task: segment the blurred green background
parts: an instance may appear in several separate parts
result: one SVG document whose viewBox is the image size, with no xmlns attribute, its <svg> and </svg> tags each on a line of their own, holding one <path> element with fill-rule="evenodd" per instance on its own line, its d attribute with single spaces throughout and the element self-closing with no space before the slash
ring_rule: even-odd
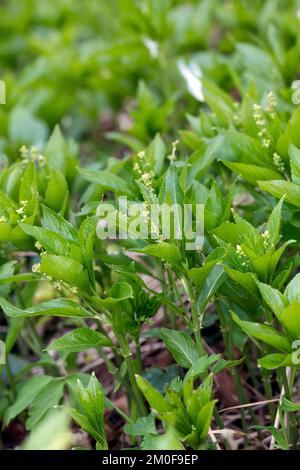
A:
<svg viewBox="0 0 300 470">
<path fill-rule="evenodd" d="M 56 123 L 60 123 L 64 134 L 86 144 L 85 153 L 97 159 L 107 152 L 103 138 L 107 131 L 129 131 L 131 137 L 145 143 L 159 131 L 172 136 L 186 120 L 186 114 L 195 112 L 200 107 L 196 99 L 190 96 L 178 68 L 178 60 L 200 67 L 205 78 L 214 81 L 222 89 L 236 95 L 254 86 L 260 98 L 271 89 L 280 89 L 283 110 L 289 107 L 285 100 L 290 94 L 290 86 L 298 72 L 300 25 L 297 14 L 300 4 L 295 0 L 240 1 L 232 0 L 91 0 L 84 2 L 77 0 L 10 0 L 0 2 L 0 78 L 7 83 L 7 104 L 0 107 L 0 153 L 13 160 L 20 145 L 43 144 Z M 134 124 L 132 129 L 132 111 L 135 107 Z M 114 139 L 120 140 L 120 136 L 112 135 Z"/>
</svg>

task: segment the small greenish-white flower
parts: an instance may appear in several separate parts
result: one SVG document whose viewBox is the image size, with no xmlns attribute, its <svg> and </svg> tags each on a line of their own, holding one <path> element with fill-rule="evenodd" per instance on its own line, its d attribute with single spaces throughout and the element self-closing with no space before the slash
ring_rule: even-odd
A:
<svg viewBox="0 0 300 470">
<path fill-rule="evenodd" d="M 7 220 L 5 216 L 1 216 L 0 218 L 0 222 L 7 222 Z"/>
<path fill-rule="evenodd" d="M 137 158 L 143 159 L 145 156 L 145 151 L 142 151 L 138 152 L 137 156 L 139 157 Z"/>
<path fill-rule="evenodd" d="M 32 271 L 33 273 L 37 273 L 41 272 L 41 265 L 40 263 L 36 263 L 35 264 L 34 263 L 32 267 Z"/>
<path fill-rule="evenodd" d="M 267 247 L 269 243 L 270 238 L 270 234 L 268 230 L 266 230 L 262 233 L 263 243 L 264 241 L 264 246 Z"/>
<path fill-rule="evenodd" d="M 42 248 L 42 246 L 40 242 L 38 241 L 35 242 L 35 247 L 39 250 L 43 249 Z"/>
<path fill-rule="evenodd" d="M 268 239 L 270 236 L 270 234 L 268 230 L 265 230 L 265 232 L 263 232 L 262 236 L 264 239 Z"/>
<path fill-rule="evenodd" d="M 283 161 L 279 154 L 275 152 L 273 155 L 273 161 L 274 165 L 279 172 L 282 173 L 285 171 L 285 166 Z"/>
<path fill-rule="evenodd" d="M 53 282 L 53 285 L 54 289 L 59 290 L 57 291 L 61 291 L 63 287 L 62 283 L 60 281 L 57 281 Z"/>
<path fill-rule="evenodd" d="M 171 161 L 175 161 L 176 159 L 176 152 L 178 144 L 180 143 L 179 140 L 175 140 L 177 141 L 172 142 L 172 153 L 166 158 Z"/>
<path fill-rule="evenodd" d="M 270 139 L 263 139 L 262 143 L 263 147 L 268 148 L 269 148 L 271 143 Z"/>
<path fill-rule="evenodd" d="M 245 254 L 244 253 L 242 248 L 239 244 L 238 246 L 237 244 L 236 249 L 237 254 L 241 256 Z"/>
<path fill-rule="evenodd" d="M 277 106 L 277 102 L 274 94 L 273 91 L 270 91 L 267 96 L 268 104 L 268 108 L 267 108 L 269 113 L 274 117 L 275 115 L 275 111 Z"/>
<path fill-rule="evenodd" d="M 26 159 L 28 159 L 29 153 L 29 151 L 27 147 L 28 146 L 22 145 L 20 149 L 19 149 L 21 156 L 21 158 Z"/>
<path fill-rule="evenodd" d="M 271 144 L 271 142 L 268 136 L 265 119 L 264 120 L 263 111 L 261 107 L 261 106 L 255 103 L 253 106 L 253 118 L 258 128 L 258 137 L 260 137 L 262 144 L 263 147 L 268 148 Z"/>
<path fill-rule="evenodd" d="M 151 172 L 147 172 L 145 173 L 141 176 L 141 180 L 145 185 L 146 186 L 150 188 L 151 188 L 152 184 L 153 173 Z"/>
<path fill-rule="evenodd" d="M 25 214 L 24 213 L 24 207 L 22 206 L 18 209 L 16 209 L 16 213 L 19 215 Z"/>
<path fill-rule="evenodd" d="M 17 209 L 16 212 L 18 215 L 23 215 L 24 213 L 25 207 L 27 206 L 28 202 L 27 200 L 21 200 L 20 203 L 20 208 Z"/>
<path fill-rule="evenodd" d="M 44 155 L 41 154 L 39 150 L 36 146 L 32 146 L 30 150 L 30 155 L 32 160 L 38 162 L 42 163 L 46 160 L 45 159 Z"/>
<path fill-rule="evenodd" d="M 247 267 L 249 266 L 249 261 L 241 246 L 239 245 L 237 245 L 236 248 L 236 252 L 241 262 L 242 266 Z"/>
</svg>

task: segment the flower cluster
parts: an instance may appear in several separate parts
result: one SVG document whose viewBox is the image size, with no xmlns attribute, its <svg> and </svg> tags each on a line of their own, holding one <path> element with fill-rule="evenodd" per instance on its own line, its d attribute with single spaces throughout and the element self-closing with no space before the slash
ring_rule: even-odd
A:
<svg viewBox="0 0 300 470">
<path fill-rule="evenodd" d="M 172 142 L 172 150 L 171 154 L 167 157 L 170 161 L 175 161 L 176 159 L 176 153 L 177 147 L 179 143 L 179 140 L 175 140 L 177 141 Z"/>
<path fill-rule="evenodd" d="M 139 177 L 138 180 L 142 183 L 151 191 L 153 191 L 152 185 L 153 179 L 153 175 L 154 177 L 152 170 L 150 170 L 149 165 L 145 157 L 146 155 L 146 151 L 142 151 L 137 154 L 137 159 L 134 165 L 134 169 L 137 173 Z"/>
<path fill-rule="evenodd" d="M 16 212 L 20 217 L 21 215 L 21 220 L 22 222 L 26 220 L 27 219 L 27 215 L 25 213 L 25 209 L 28 203 L 28 201 L 26 200 L 21 200 L 20 202 L 20 206 L 17 210 L 16 208 Z"/>
<path fill-rule="evenodd" d="M 274 93 L 271 91 L 270 91 L 267 96 L 268 104 L 267 110 L 273 118 L 274 116 L 275 118 L 275 111 L 277 106 L 277 102 Z"/>
<path fill-rule="evenodd" d="M 267 248 L 269 244 L 270 238 L 270 234 L 268 230 L 265 230 L 262 234 L 263 241 L 265 248 Z"/>
<path fill-rule="evenodd" d="M 264 119 L 262 107 L 257 104 L 253 104 L 253 117 L 256 124 L 259 129 L 258 135 L 260 138 L 262 142 L 263 147 L 267 147 L 266 148 L 270 147 L 271 142 L 268 136 L 265 119 Z"/>
<path fill-rule="evenodd" d="M 279 154 L 275 152 L 273 155 L 273 161 L 274 165 L 276 168 L 280 173 L 284 173 L 285 169 L 284 163 L 282 159 Z"/>
<path fill-rule="evenodd" d="M 20 149 L 21 158 L 22 158 L 24 163 L 28 163 L 29 161 L 33 161 L 38 163 L 39 164 L 43 165 L 45 162 L 45 158 L 43 154 L 41 153 L 37 147 L 33 146 L 32 146 L 29 150 L 27 146 L 23 145 Z"/>
<path fill-rule="evenodd" d="M 240 260 L 243 267 L 248 267 L 249 263 L 249 261 L 241 246 L 239 245 L 237 245 L 236 248 L 236 252 Z"/>
</svg>

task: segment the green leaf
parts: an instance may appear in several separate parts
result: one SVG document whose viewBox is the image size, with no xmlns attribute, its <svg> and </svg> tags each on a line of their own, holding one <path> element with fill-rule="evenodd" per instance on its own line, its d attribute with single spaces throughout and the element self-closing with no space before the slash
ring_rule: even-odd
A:
<svg viewBox="0 0 300 470">
<path fill-rule="evenodd" d="M 279 202 L 273 210 L 270 216 L 266 225 L 266 229 L 268 230 L 269 234 L 269 238 L 268 240 L 270 244 L 274 247 L 276 246 L 280 239 L 280 233 L 281 217 L 282 207 L 284 199 L 284 195 L 280 200 Z"/>
<path fill-rule="evenodd" d="M 133 298 L 133 290 L 130 284 L 126 282 L 116 282 L 109 290 L 106 298 L 101 298 L 94 296 L 91 298 L 100 309 L 103 308 L 109 309 L 115 305 L 126 300 Z"/>
<path fill-rule="evenodd" d="M 224 136 L 219 135 L 209 141 L 207 145 L 197 150 L 188 158 L 187 162 L 188 168 L 186 186 L 186 190 L 188 190 L 196 179 L 202 174 L 204 173 L 207 168 L 211 165 L 216 158 L 221 148 L 224 144 Z"/>
<path fill-rule="evenodd" d="M 60 298 L 38 304 L 26 309 L 20 309 L 11 304 L 7 301 L 4 298 L 0 297 L 0 305 L 3 310 L 5 314 L 11 317 L 29 317 L 45 315 L 50 316 L 75 317 L 94 318 L 94 315 L 81 307 L 76 303 L 67 299 Z"/>
<path fill-rule="evenodd" d="M 170 243 L 164 242 L 153 244 L 148 245 L 140 250 L 134 250 L 151 256 L 154 256 L 159 258 L 174 265 L 175 264 L 180 263 L 181 259 L 181 255 L 180 251 L 178 247 Z"/>
<path fill-rule="evenodd" d="M 197 303 L 199 306 L 200 311 L 203 311 L 207 303 L 208 303 L 212 296 L 214 296 L 225 280 L 227 276 L 222 266 L 216 265 L 210 272 L 207 277 L 204 283 L 200 294 Z"/>
<path fill-rule="evenodd" d="M 238 213 L 234 211 L 233 213 L 236 225 L 240 233 L 240 237 L 243 243 L 248 248 L 254 252 L 259 256 L 262 256 L 265 252 L 263 240 L 259 232 L 247 221 L 240 217 Z"/>
<path fill-rule="evenodd" d="M 74 330 L 64 335 L 58 339 L 53 341 L 47 348 L 47 350 L 53 350 L 62 352 L 66 352 L 70 353 L 83 351 L 87 349 L 107 346 L 111 346 L 112 344 L 110 339 L 104 335 L 98 332 L 86 327 L 82 327 Z"/>
<path fill-rule="evenodd" d="M 277 290 L 266 284 L 256 281 L 256 283 L 259 289 L 264 300 L 269 307 L 274 313 L 279 320 L 281 315 L 281 314 L 283 310 L 288 304 L 285 298 L 281 293 L 281 292 Z"/>
<path fill-rule="evenodd" d="M 41 256 L 41 272 L 47 275 L 56 279 L 64 281 L 71 285 L 76 287 L 85 292 L 89 294 L 92 293 L 92 290 L 87 271 L 83 268 L 82 264 L 75 260 L 69 257 L 63 256 L 58 256 L 46 253 Z"/>
<path fill-rule="evenodd" d="M 279 173 L 269 168 L 260 166 L 241 163 L 229 162 L 223 161 L 223 165 L 224 164 L 235 173 L 242 176 L 244 180 L 256 187 L 257 181 L 270 180 L 278 180 L 283 179 L 283 176 Z"/>
<path fill-rule="evenodd" d="M 279 319 L 279 320 L 286 330 L 291 336 L 294 339 L 300 339 L 300 303 L 293 303 L 283 310 Z"/>
<path fill-rule="evenodd" d="M 154 173 L 157 175 L 161 174 L 163 169 L 166 152 L 166 147 L 159 134 L 157 134 L 147 149 L 146 154 L 150 167 L 154 169 Z"/>
<path fill-rule="evenodd" d="M 240 320 L 238 316 L 232 311 L 232 316 L 233 320 L 237 323 L 246 334 L 251 337 L 261 341 L 271 346 L 284 352 L 290 352 L 291 349 L 289 340 L 271 327 L 266 325 L 253 322 L 245 321 Z"/>
<path fill-rule="evenodd" d="M 195 344 L 189 336 L 183 332 L 164 328 L 161 331 L 163 340 L 167 348 L 174 358 L 177 363 L 182 367 L 189 369 L 194 363 L 198 359 L 198 355 L 197 348 Z"/>
<path fill-rule="evenodd" d="M 240 364 L 244 361 L 245 357 L 242 357 L 242 358 L 234 360 L 227 360 L 223 358 L 220 359 L 212 368 L 212 373 L 215 375 L 221 372 L 222 370 L 230 368 L 235 367 Z"/>
<path fill-rule="evenodd" d="M 225 271 L 231 279 L 238 283 L 240 285 L 249 292 L 254 295 L 256 295 L 257 291 L 257 287 L 255 282 L 253 273 L 247 272 L 241 272 L 237 270 L 232 269 L 227 266 L 223 266 Z"/>
<path fill-rule="evenodd" d="M 64 386 L 64 380 L 60 379 L 54 379 L 50 382 L 36 395 L 31 407 L 29 411 L 29 416 L 26 422 L 26 428 L 30 430 L 34 429 L 37 425 L 45 416 L 48 411 L 52 411 L 54 406 L 59 404 L 60 401 L 63 396 Z"/>
<path fill-rule="evenodd" d="M 20 223 L 19 225 L 25 234 L 32 236 L 35 240 L 39 241 L 44 249 L 52 254 L 67 255 L 70 249 L 68 242 L 59 234 L 44 228 L 35 226 L 29 225 L 25 223 Z"/>
<path fill-rule="evenodd" d="M 288 285 L 285 290 L 284 295 L 290 304 L 293 303 L 299 303 L 300 305 L 300 273 L 299 273 L 292 279 Z"/>
<path fill-rule="evenodd" d="M 8 130 L 8 134 L 11 142 L 20 145 L 26 144 L 27 145 L 32 145 L 37 142 L 42 142 L 42 143 L 46 140 L 48 132 L 48 128 L 44 120 L 37 118 L 33 113 L 29 106 L 24 107 L 20 103 L 12 109 L 9 116 Z"/>
<path fill-rule="evenodd" d="M 198 435 L 201 442 L 204 442 L 207 436 L 211 422 L 212 417 L 214 408 L 215 406 L 216 400 L 207 403 L 202 407 L 197 416 L 197 420 L 196 425 Z"/>
<path fill-rule="evenodd" d="M 282 409 L 283 411 L 292 412 L 300 411 L 300 404 L 297 404 L 289 400 L 285 397 L 283 397 L 282 400 L 282 405 L 281 403 Z"/>
<path fill-rule="evenodd" d="M 148 381 L 139 375 L 136 375 L 136 381 L 138 386 L 148 402 L 151 408 L 159 413 L 167 412 L 172 410 L 172 406 Z"/>
<path fill-rule="evenodd" d="M 15 282 L 27 282 L 40 280 L 40 276 L 36 274 L 32 273 L 19 273 L 21 274 L 17 274 L 1 279 L 0 277 L 0 286 L 4 286 L 3 285 Z M 2 290 L 1 293 L 2 295 Z"/>
<path fill-rule="evenodd" d="M 290 144 L 289 147 L 289 151 L 291 170 L 292 182 L 298 185 L 300 185 L 300 149 L 296 147 L 292 144 Z"/>
<path fill-rule="evenodd" d="M 94 272 L 93 261 L 93 255 L 94 255 L 93 251 L 96 232 L 96 226 L 98 221 L 97 217 L 87 217 L 80 226 L 78 236 L 78 244 L 81 249 L 83 261 L 86 268 L 89 274 L 90 281 L 93 287 L 95 286 Z"/>
<path fill-rule="evenodd" d="M 289 446 L 286 435 L 287 434 L 282 431 L 281 431 L 273 426 L 264 426 L 256 425 L 252 427 L 255 429 L 260 429 L 267 430 L 271 433 L 274 438 L 276 443 L 276 447 L 283 450 L 289 450 Z"/>
<path fill-rule="evenodd" d="M 6 263 L 5 263 L 0 266 L 0 296 L 6 297 L 9 293 L 11 288 L 10 283 L 13 282 L 12 279 L 14 277 L 14 273 L 16 262 L 14 261 L 10 261 Z"/>
<path fill-rule="evenodd" d="M 165 434 L 159 434 L 161 435 L 153 434 L 148 434 L 143 440 L 141 444 L 141 450 L 164 450 L 162 451 L 171 450 L 184 450 L 184 447 L 180 440 L 179 436 L 176 431 L 176 430 L 169 426 Z"/>
<path fill-rule="evenodd" d="M 174 162 L 170 162 L 169 167 L 163 182 L 159 196 L 159 200 L 162 205 L 164 203 L 170 205 L 177 204 L 181 206 L 184 201 L 184 195 L 178 180 L 176 165 Z"/>
<path fill-rule="evenodd" d="M 274 353 L 276 354 L 271 354 L 267 355 L 260 359 L 258 361 L 259 366 L 269 370 L 277 369 L 281 367 L 295 367 L 295 366 L 292 362 L 291 354 L 286 355 L 288 354 Z"/>
<path fill-rule="evenodd" d="M 285 201 L 297 207 L 300 207 L 300 186 L 288 181 L 278 180 L 272 180 L 268 181 L 258 181 L 258 185 L 262 190 L 267 192 L 277 198 L 281 198 L 285 195 Z"/>
<path fill-rule="evenodd" d="M 45 201 L 46 205 L 50 207 L 53 210 L 59 212 L 62 208 L 64 204 L 65 199 L 68 192 L 68 187 L 67 182 L 62 172 L 58 170 L 54 169 L 51 174 L 48 183 L 45 193 Z M 59 188 L 59 191 L 56 189 Z"/>
<path fill-rule="evenodd" d="M 208 275 L 214 267 L 219 261 L 219 259 L 215 259 L 206 263 L 206 264 L 199 268 L 193 268 L 189 271 L 189 275 L 191 279 L 198 289 L 200 292 L 202 288 Z"/>
<path fill-rule="evenodd" d="M 222 240 L 235 246 L 238 244 L 240 233 L 236 225 L 232 223 L 227 221 L 219 226 L 210 230 L 210 233 L 215 236 Z"/>
<path fill-rule="evenodd" d="M 77 395 L 78 399 L 81 409 L 82 414 L 87 418 L 90 425 L 93 430 L 93 436 L 95 436 L 97 441 L 97 450 L 103 449 L 101 450 L 107 449 L 107 445 L 105 433 L 104 428 L 104 401 L 103 390 L 94 373 L 90 377 L 89 385 L 85 388 L 79 380 L 78 381 Z"/>
<path fill-rule="evenodd" d="M 225 138 L 225 143 L 228 144 L 232 151 L 235 158 L 242 163 L 249 164 L 258 165 L 256 166 L 272 167 L 268 153 L 261 145 L 261 143 L 256 139 L 244 133 L 237 131 L 234 129 L 230 129 L 224 132 Z"/>
<path fill-rule="evenodd" d="M 25 318 L 11 318 L 9 322 L 9 326 L 5 341 L 5 351 L 2 352 L 5 353 L 6 357 L 8 357 L 17 340 L 24 325 Z"/>
<path fill-rule="evenodd" d="M 19 414 L 31 405 L 34 401 L 36 397 L 42 389 L 48 385 L 53 379 L 52 377 L 45 375 L 36 375 L 26 381 L 20 388 L 16 399 L 12 405 L 8 407 L 5 411 L 4 418 L 4 423 L 6 427 L 11 420 L 15 418 Z"/>
<path fill-rule="evenodd" d="M 58 125 L 56 125 L 52 134 L 46 146 L 45 151 L 45 156 L 49 167 L 60 171 L 65 175 L 66 165 L 66 144 L 63 136 Z"/>
<path fill-rule="evenodd" d="M 155 421 L 153 416 L 150 414 L 146 417 L 139 417 L 135 423 L 127 423 L 124 427 L 124 431 L 128 434 L 132 436 L 145 436 L 149 434 L 156 434 L 157 432 L 155 425 Z"/>
<path fill-rule="evenodd" d="M 22 176 L 20 184 L 19 197 L 19 201 L 25 201 L 29 202 L 32 198 L 37 199 L 38 197 L 37 185 L 36 180 L 36 173 L 35 166 L 33 162 L 29 162 Z"/>
<path fill-rule="evenodd" d="M 69 420 L 66 414 L 60 410 L 55 410 L 48 414 L 45 418 L 29 435 L 25 440 L 22 446 L 23 450 L 64 450 L 69 449 L 71 442 L 71 434 L 69 430 Z"/>
<path fill-rule="evenodd" d="M 105 190 L 108 190 L 116 193 L 119 195 L 125 195 L 131 197 L 133 196 L 133 190 L 130 189 L 127 182 L 126 182 L 121 178 L 115 174 L 105 170 L 101 171 L 92 170 L 88 170 L 80 167 L 79 172 L 83 178 L 90 182 L 98 184 Z"/>
<path fill-rule="evenodd" d="M 68 240 L 76 242 L 77 240 L 77 232 L 76 228 L 61 216 L 50 209 L 44 205 L 42 205 L 42 212 L 43 218 L 42 216 L 43 227 L 60 235 L 64 238 Z"/>
<path fill-rule="evenodd" d="M 300 138 L 299 134 L 300 116 L 300 106 L 298 106 L 293 113 L 291 117 L 283 134 L 279 138 L 277 143 L 277 147 L 278 153 L 286 159 L 288 158 L 289 145 L 292 144 L 299 148 L 300 148 Z"/>
<path fill-rule="evenodd" d="M 201 376 L 201 375 L 207 371 L 208 367 L 214 363 L 219 360 L 220 356 L 219 354 L 212 354 L 208 356 L 205 355 L 200 357 L 196 360 L 188 371 L 184 378 L 184 384 L 188 380 L 192 378 L 194 380 Z"/>
</svg>

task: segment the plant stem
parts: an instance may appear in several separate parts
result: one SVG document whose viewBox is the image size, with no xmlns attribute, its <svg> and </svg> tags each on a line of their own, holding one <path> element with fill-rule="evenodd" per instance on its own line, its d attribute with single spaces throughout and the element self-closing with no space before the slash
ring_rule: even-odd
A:
<svg viewBox="0 0 300 470">
<path fill-rule="evenodd" d="M 288 441 L 291 448 L 295 450 L 297 446 L 297 420 L 295 414 L 292 412 L 287 412 L 288 432 Z M 295 375 L 295 370 L 291 368 L 287 368 L 282 372 L 283 384 L 284 388 L 287 399 L 291 401 L 293 392 L 293 386 Z"/>
<path fill-rule="evenodd" d="M 129 378 L 132 389 L 132 393 L 134 397 L 136 406 L 140 416 L 144 416 L 148 413 L 147 412 L 141 393 L 137 385 L 134 373 L 132 361 L 130 356 L 126 356 L 125 359 L 126 364 Z"/>
<path fill-rule="evenodd" d="M 192 320 L 193 332 L 195 339 L 199 356 L 203 356 L 205 354 L 205 350 L 202 342 L 201 333 L 201 325 L 202 321 L 198 312 L 197 302 L 194 293 L 193 287 L 190 281 L 186 276 L 182 280 L 185 289 L 188 296 L 189 301 L 191 308 Z"/>
<path fill-rule="evenodd" d="M 273 397 L 272 389 L 270 381 L 271 376 L 269 371 L 264 371 L 263 369 L 262 374 L 262 376 L 264 388 L 265 395 L 268 400 L 271 400 Z M 276 414 L 276 408 L 273 402 L 272 403 L 270 402 L 268 408 L 269 406 L 269 411 L 272 422 L 275 418 Z"/>
</svg>

